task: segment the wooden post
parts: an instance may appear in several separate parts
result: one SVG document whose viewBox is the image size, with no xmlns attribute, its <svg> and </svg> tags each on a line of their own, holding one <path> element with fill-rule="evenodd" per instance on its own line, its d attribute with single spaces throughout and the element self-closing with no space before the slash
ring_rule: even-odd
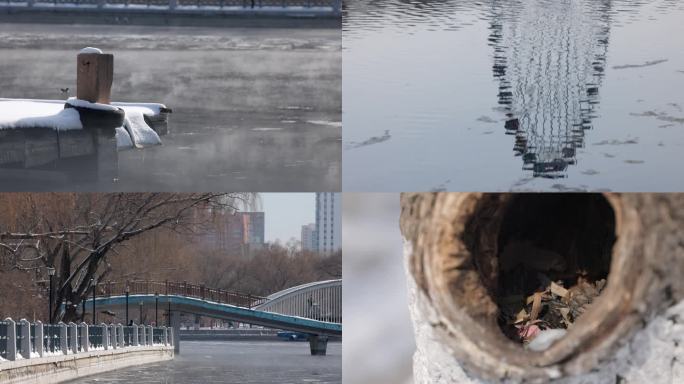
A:
<svg viewBox="0 0 684 384">
<path fill-rule="evenodd" d="M 84 100 L 95 103 L 110 104 L 111 100 L 111 88 L 113 80 L 113 54 L 85 53 L 80 53 L 77 57 L 77 90 L 76 95 L 78 99 Z"/>
</svg>

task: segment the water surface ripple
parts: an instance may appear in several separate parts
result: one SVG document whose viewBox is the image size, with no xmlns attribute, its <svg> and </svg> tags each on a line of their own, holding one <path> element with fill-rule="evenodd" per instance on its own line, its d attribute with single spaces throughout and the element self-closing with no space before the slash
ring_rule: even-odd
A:
<svg viewBox="0 0 684 384">
<path fill-rule="evenodd" d="M 622 190 L 677 190 L 684 187 L 683 178 L 672 178 L 684 141 L 683 97 L 677 88 L 684 85 L 684 53 L 677 37 L 683 34 L 684 2 L 676 0 L 626 1 L 569 1 L 529 0 L 472 2 L 452 1 L 377 0 L 348 2 L 343 19 L 343 71 L 344 161 L 343 180 L 345 190 Z"/>
</svg>

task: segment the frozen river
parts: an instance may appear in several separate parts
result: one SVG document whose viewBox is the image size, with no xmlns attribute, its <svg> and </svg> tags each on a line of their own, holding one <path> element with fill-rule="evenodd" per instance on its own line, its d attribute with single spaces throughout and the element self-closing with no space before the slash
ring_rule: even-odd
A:
<svg viewBox="0 0 684 384">
<path fill-rule="evenodd" d="M 343 16 L 344 189 L 351 191 L 395 191 L 450 190 L 463 191 L 546 190 L 682 191 L 684 185 L 679 168 L 684 140 L 684 52 L 679 36 L 684 35 L 684 0 L 547 1 L 543 0 L 487 1 L 351 0 Z"/>
<path fill-rule="evenodd" d="M 342 346 L 340 342 L 329 342 L 326 356 L 310 356 L 308 342 L 273 342 L 261 341 L 247 342 L 225 341 L 208 342 L 182 341 L 180 354 L 170 361 L 128 368 L 81 379 L 70 382 L 71 384 L 158 383 L 170 384 L 241 383 L 247 384 L 260 383 L 342 383 Z"/>
<path fill-rule="evenodd" d="M 160 102 L 173 109 L 169 124 L 170 134 L 161 138 L 164 146 L 119 152 L 119 178 L 103 184 L 53 185 L 0 179 L 2 190 L 141 190 L 192 191 L 196 190 L 305 191 L 332 191 L 340 188 L 341 168 L 341 36 L 338 28 L 222 28 L 4 24 L 0 24 L 0 97 L 48 99 L 66 98 L 59 89 L 69 87 L 74 96 L 77 51 L 86 46 L 94 46 L 114 55 L 114 80 L 112 95 L 113 101 Z"/>
</svg>

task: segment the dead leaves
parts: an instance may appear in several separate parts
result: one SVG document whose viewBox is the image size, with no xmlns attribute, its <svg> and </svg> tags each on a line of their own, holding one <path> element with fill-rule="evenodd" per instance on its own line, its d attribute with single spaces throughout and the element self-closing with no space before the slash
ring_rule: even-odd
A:
<svg viewBox="0 0 684 384">
<path fill-rule="evenodd" d="M 520 295 L 513 295 L 502 298 L 499 302 L 500 307 L 511 314 L 507 324 L 514 327 L 516 336 L 521 343 L 527 344 L 537 336 L 541 331 L 551 329 L 565 329 L 570 328 L 580 315 L 584 313 L 588 307 L 604 288 L 606 283 L 605 279 L 592 283 L 583 277 L 579 277 L 575 286 L 566 289 L 561 281 L 554 282 L 547 279 L 547 285 L 534 293 L 524 298 Z"/>
</svg>

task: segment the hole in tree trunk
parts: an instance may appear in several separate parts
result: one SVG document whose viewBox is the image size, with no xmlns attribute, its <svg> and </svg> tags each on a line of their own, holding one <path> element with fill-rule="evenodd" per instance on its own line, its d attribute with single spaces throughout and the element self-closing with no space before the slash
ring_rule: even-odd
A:
<svg viewBox="0 0 684 384">
<path fill-rule="evenodd" d="M 604 289 L 610 268 L 612 248 L 615 242 L 615 213 L 603 195 L 583 194 L 523 194 L 504 197 L 492 195 L 479 201 L 463 233 L 463 240 L 471 253 L 482 283 L 496 308 L 496 322 L 505 336 L 518 343 L 528 343 L 546 329 L 566 329 L 572 326 Z"/>
</svg>

